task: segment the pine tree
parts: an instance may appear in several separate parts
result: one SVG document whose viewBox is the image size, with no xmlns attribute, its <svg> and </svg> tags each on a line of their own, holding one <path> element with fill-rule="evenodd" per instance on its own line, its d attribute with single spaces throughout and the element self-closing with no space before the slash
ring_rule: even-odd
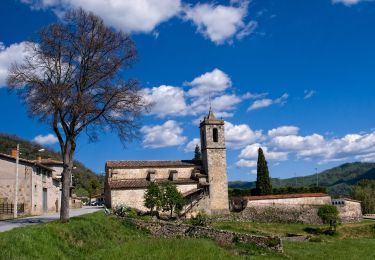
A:
<svg viewBox="0 0 375 260">
<path fill-rule="evenodd" d="M 200 147 L 197 145 L 196 145 L 194 153 L 194 157 L 193 160 L 201 160 L 201 154 Z"/>
<path fill-rule="evenodd" d="M 271 181 L 269 176 L 269 172 L 267 162 L 264 155 L 263 151 L 260 147 L 258 150 L 257 172 L 256 190 L 259 195 L 268 195 L 272 193 L 272 188 Z"/>
</svg>

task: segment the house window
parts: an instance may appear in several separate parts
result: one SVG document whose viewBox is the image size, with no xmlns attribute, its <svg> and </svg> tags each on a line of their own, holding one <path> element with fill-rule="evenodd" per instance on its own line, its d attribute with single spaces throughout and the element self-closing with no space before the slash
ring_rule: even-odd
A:
<svg viewBox="0 0 375 260">
<path fill-rule="evenodd" d="M 213 142 L 218 142 L 218 129 L 217 128 L 213 128 Z"/>
</svg>

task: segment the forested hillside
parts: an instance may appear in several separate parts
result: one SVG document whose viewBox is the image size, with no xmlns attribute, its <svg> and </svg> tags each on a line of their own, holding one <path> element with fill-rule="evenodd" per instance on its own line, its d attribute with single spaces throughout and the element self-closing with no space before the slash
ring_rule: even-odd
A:
<svg viewBox="0 0 375 260">
<path fill-rule="evenodd" d="M 353 163 L 347 163 L 322 172 L 318 174 L 318 178 L 319 186 L 326 187 L 329 193 L 333 196 L 342 196 L 349 195 L 351 188 L 351 186 L 364 179 L 375 179 L 375 163 L 367 163 L 355 162 Z M 282 179 L 272 179 L 272 185 L 275 187 L 312 187 L 316 185 L 317 181 L 317 176 L 315 174 L 307 176 L 294 178 Z M 255 187 L 255 182 L 245 182 L 238 181 L 234 182 L 229 182 L 229 188 L 236 188 L 247 189 Z M 272 177 L 272 172 L 270 174 Z"/>
<path fill-rule="evenodd" d="M 12 135 L 0 134 L 0 153 L 10 154 L 11 150 L 17 146 L 17 144 L 20 144 L 20 157 L 31 160 L 36 160 L 39 156 L 43 158 L 50 158 L 61 161 L 61 158 L 58 152 L 56 152 L 50 149 L 46 149 L 39 145 L 26 140 L 21 139 L 16 136 Z M 77 167 L 73 170 L 74 179 L 75 193 L 79 196 L 87 196 L 90 182 L 93 179 L 97 179 L 102 185 L 103 181 L 103 177 L 99 176 L 79 162 L 80 161 L 75 161 L 73 166 Z M 38 151 L 43 148 L 45 149 L 42 153 Z"/>
</svg>

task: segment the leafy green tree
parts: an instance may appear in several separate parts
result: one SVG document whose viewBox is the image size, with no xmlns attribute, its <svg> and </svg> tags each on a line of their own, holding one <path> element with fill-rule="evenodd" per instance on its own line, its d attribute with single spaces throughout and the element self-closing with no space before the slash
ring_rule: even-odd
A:
<svg viewBox="0 0 375 260">
<path fill-rule="evenodd" d="M 152 182 L 148 185 L 144 197 L 144 206 L 149 209 L 150 209 L 151 214 L 161 206 L 162 195 L 161 191 L 159 187 L 156 183 Z"/>
<path fill-rule="evenodd" d="M 332 205 L 324 205 L 320 207 L 318 211 L 318 215 L 322 220 L 324 224 L 329 224 L 332 231 L 336 232 L 336 228 L 338 224 L 339 226 L 340 220 L 339 215 L 337 207 L 336 207 Z"/>
<path fill-rule="evenodd" d="M 352 198 L 361 201 L 362 208 L 363 214 L 374 214 L 375 212 L 375 181 L 373 180 L 362 180 L 352 187 L 352 191 L 351 194 Z"/>
<path fill-rule="evenodd" d="M 92 196 L 96 195 L 98 193 L 101 186 L 99 181 L 97 180 L 99 179 L 94 178 L 89 181 L 89 186 L 88 184 L 87 191 L 89 196 L 89 200 L 91 204 L 91 200 Z"/>
<path fill-rule="evenodd" d="M 184 203 L 184 198 L 182 194 L 178 191 L 176 185 L 175 185 L 171 183 L 168 183 L 162 186 L 162 196 L 161 205 L 164 211 L 170 211 L 170 215 L 171 219 L 173 217 L 173 213 L 175 213 L 178 215 L 181 211 L 183 207 Z"/>
<path fill-rule="evenodd" d="M 194 158 L 192 159 L 197 160 L 201 160 L 201 151 L 199 146 L 197 145 L 196 145 L 194 153 Z"/>
<path fill-rule="evenodd" d="M 272 188 L 271 181 L 269 176 L 269 172 L 267 162 L 264 155 L 262 148 L 259 148 L 258 151 L 257 172 L 256 190 L 259 195 L 265 195 L 272 194 Z"/>
</svg>

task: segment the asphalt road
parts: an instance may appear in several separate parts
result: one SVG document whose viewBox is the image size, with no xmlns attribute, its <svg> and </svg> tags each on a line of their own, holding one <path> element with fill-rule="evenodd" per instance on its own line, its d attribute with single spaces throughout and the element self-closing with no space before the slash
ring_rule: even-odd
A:
<svg viewBox="0 0 375 260">
<path fill-rule="evenodd" d="M 0 232 L 3 232 L 8 231 L 15 228 L 30 225 L 43 223 L 52 221 L 60 219 L 59 218 L 59 213 L 53 213 L 51 214 L 45 214 L 38 216 L 29 217 L 23 218 L 19 218 L 10 220 L 6 220 L 0 221 Z M 77 209 L 70 209 L 70 217 L 73 217 L 82 215 L 95 212 L 100 210 L 104 208 L 101 207 L 85 206 L 84 207 Z"/>
</svg>

